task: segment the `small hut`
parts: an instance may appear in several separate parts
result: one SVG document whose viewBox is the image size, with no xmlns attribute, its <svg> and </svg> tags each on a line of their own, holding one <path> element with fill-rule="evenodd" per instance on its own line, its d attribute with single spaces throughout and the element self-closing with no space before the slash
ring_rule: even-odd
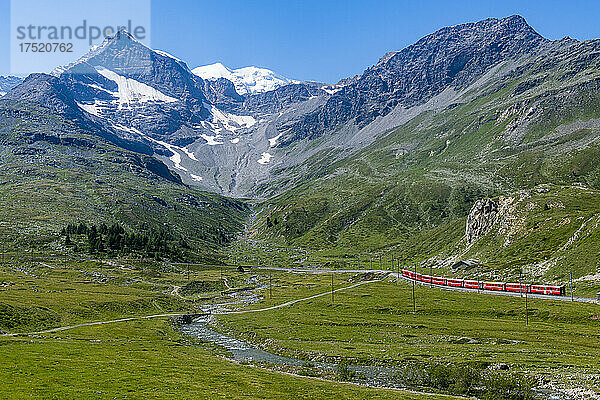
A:
<svg viewBox="0 0 600 400">
<path fill-rule="evenodd" d="M 465 270 L 479 265 L 479 262 L 472 260 L 468 260 L 464 261 L 462 260 L 455 263 L 451 266 L 452 270 L 456 270 L 461 269 Z"/>
</svg>

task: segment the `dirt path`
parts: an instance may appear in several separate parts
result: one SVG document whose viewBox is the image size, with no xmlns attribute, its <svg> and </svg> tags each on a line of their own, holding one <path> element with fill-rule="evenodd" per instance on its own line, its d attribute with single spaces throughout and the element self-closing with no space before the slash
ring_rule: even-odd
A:
<svg viewBox="0 0 600 400">
<path fill-rule="evenodd" d="M 180 293 L 181 286 L 175 286 L 174 284 L 172 291 L 171 290 L 170 295 L 178 297 L 183 299 L 184 298 Z"/>
<path fill-rule="evenodd" d="M 4 334 L 0 335 L 0 337 L 11 337 L 20 336 L 37 335 L 41 334 L 57 332 L 76 328 L 81 327 L 101 325 L 109 324 L 113 323 L 129 321 L 158 318 L 171 317 L 185 315 L 184 313 L 169 313 L 165 314 L 159 314 L 137 317 L 131 317 L 125 318 L 106 321 L 101 321 L 85 323 L 49 329 L 35 332 L 21 333 L 14 333 Z"/>
<path fill-rule="evenodd" d="M 300 302 L 309 300 L 324 296 L 331 295 L 332 291 L 328 291 L 323 293 L 303 298 L 290 301 L 277 305 L 259 309 L 255 309 L 234 311 L 229 311 L 216 313 L 215 315 L 220 314 L 239 314 L 259 312 L 272 310 L 286 307 Z M 381 280 L 371 280 L 369 281 L 364 281 L 348 286 L 341 288 L 336 289 L 332 292 L 335 292 L 351 289 L 364 284 L 373 283 Z"/>
<path fill-rule="evenodd" d="M 35 335 L 58 332 L 81 327 L 101 325 L 122 322 L 158 318 L 173 317 L 186 315 L 186 313 L 166 313 L 164 314 L 157 314 L 145 316 L 124 318 L 106 321 L 101 321 L 85 323 L 60 327 L 35 332 L 17 333 L 9 333 L 0 335 L 0 337 L 9 337 Z M 227 311 L 216 313 L 214 315 L 227 314 L 233 314 L 252 313 L 277 309 L 287 307 L 300 302 L 309 300 L 324 296 L 330 295 L 331 291 L 326 292 L 311 296 L 286 302 L 281 304 L 260 309 L 243 310 L 235 311 Z M 370 281 L 364 281 L 348 286 L 340 288 L 334 290 L 334 293 L 339 291 L 348 290 L 364 284 L 376 282 L 380 280 L 372 280 Z M 171 294 L 178 293 L 179 287 L 175 287 L 171 293 Z"/>
</svg>

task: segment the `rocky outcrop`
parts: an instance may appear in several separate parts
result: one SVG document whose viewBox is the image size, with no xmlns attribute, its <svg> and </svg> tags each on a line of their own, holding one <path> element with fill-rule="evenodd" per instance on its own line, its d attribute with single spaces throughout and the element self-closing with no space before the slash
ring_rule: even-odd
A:
<svg viewBox="0 0 600 400">
<path fill-rule="evenodd" d="M 467 218 L 466 229 L 465 233 L 468 243 L 472 243 L 489 232 L 492 227 L 496 222 L 498 217 L 498 205 L 494 200 L 487 198 L 489 199 L 482 199 L 475 202 Z"/>
</svg>

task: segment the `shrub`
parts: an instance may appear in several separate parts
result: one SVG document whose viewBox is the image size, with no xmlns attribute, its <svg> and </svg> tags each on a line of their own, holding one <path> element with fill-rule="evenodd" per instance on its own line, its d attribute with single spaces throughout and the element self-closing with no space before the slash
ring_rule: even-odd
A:
<svg viewBox="0 0 600 400">
<path fill-rule="evenodd" d="M 355 372 L 350 369 L 346 361 L 342 360 L 336 367 L 335 371 L 336 375 L 336 379 L 342 381 L 347 381 L 351 380 L 354 376 Z"/>
<path fill-rule="evenodd" d="M 496 371 L 483 372 L 484 365 L 462 364 L 441 364 L 437 363 L 425 364 L 407 364 L 398 370 L 395 376 L 395 381 L 406 387 L 429 387 L 453 394 L 464 395 L 476 395 L 487 400 L 528 400 L 533 398 L 533 381 L 526 377 L 506 372 Z"/>
<path fill-rule="evenodd" d="M 484 392 L 482 398 L 488 400 L 526 400 L 533 399 L 534 397 L 533 387 L 534 383 L 531 378 L 510 373 L 504 372 L 488 372 L 483 378 L 482 383 L 484 388 Z"/>
</svg>

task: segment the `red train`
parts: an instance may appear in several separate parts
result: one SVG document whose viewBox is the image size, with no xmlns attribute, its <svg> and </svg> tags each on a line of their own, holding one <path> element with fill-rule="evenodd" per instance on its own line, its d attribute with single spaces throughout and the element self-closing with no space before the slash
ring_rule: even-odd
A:
<svg viewBox="0 0 600 400">
<path fill-rule="evenodd" d="M 458 287 L 496 291 L 515 292 L 551 295 L 555 295 L 560 296 L 565 295 L 565 286 L 537 285 L 530 285 L 517 283 L 491 282 L 472 280 L 466 280 L 454 278 L 449 278 L 427 275 L 408 270 L 402 270 L 402 276 L 414 280 L 426 283 L 430 283 L 443 286 Z"/>
</svg>

